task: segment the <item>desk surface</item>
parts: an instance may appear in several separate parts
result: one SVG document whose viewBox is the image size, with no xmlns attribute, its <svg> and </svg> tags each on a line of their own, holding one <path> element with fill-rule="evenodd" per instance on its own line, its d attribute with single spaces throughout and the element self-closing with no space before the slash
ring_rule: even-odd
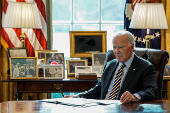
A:
<svg viewBox="0 0 170 113">
<path fill-rule="evenodd" d="M 109 100 L 107 101 L 112 101 L 112 104 L 105 105 L 97 104 L 94 103 L 80 106 L 75 106 L 64 104 L 59 104 L 61 103 L 55 104 L 56 103 L 51 103 L 36 101 L 10 101 L 1 103 L 1 113 L 17 113 L 15 112 L 24 113 L 56 113 L 60 112 L 64 113 L 66 112 L 70 113 L 71 112 L 76 113 L 87 112 L 92 111 L 95 113 L 102 113 L 109 112 L 113 113 L 124 112 L 150 112 L 148 113 L 155 112 L 170 112 L 170 101 L 168 100 L 160 100 L 144 102 L 131 103 L 127 104 L 121 104 L 120 101 L 116 100 Z"/>
</svg>

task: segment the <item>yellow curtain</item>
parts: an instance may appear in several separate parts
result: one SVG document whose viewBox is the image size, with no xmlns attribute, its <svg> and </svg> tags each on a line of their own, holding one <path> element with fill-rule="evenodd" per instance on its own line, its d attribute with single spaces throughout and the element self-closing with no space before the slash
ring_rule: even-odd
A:
<svg viewBox="0 0 170 113">
<path fill-rule="evenodd" d="M 1 62 L 0 69 L 0 93 L 1 91 L 0 96 L 0 102 L 15 100 L 13 99 L 17 97 L 14 96 L 14 90 L 15 84 L 14 86 L 12 82 L 1 82 L 2 79 L 7 80 L 5 79 L 9 79 L 9 75 L 7 73 L 8 68 L 9 70 L 8 59 L 7 52 L 5 48 L 1 45 L 3 43 L 5 45 L 7 45 L 4 40 L 0 37 L 0 62 Z M 1 0 L 0 3 L 1 8 L 0 11 L 1 12 L 0 15 L 1 18 L 2 17 L 2 15 L 4 0 Z M 0 17 L 0 26 L 1 26 L 1 24 L 2 18 L 1 19 Z M 1 37 L 1 28 L 0 29 L 0 35 Z"/>
<path fill-rule="evenodd" d="M 169 3 L 170 5 L 170 0 L 162 0 L 162 2 L 164 5 L 166 16 L 167 21 L 169 29 L 163 30 L 161 32 L 161 49 L 164 50 L 168 50 L 166 51 L 170 52 L 170 8 Z M 170 62 L 167 63 L 170 64 Z"/>
<path fill-rule="evenodd" d="M 166 16 L 167 21 L 168 25 L 168 29 L 164 30 L 162 30 L 161 37 L 161 49 L 166 50 L 170 53 L 170 8 L 169 3 L 170 5 L 170 0 L 162 0 L 162 2 L 164 5 Z M 169 101 L 170 97 L 170 81 L 167 81 L 167 98 Z M 169 59 L 168 65 L 170 65 L 170 61 Z"/>
<path fill-rule="evenodd" d="M 3 88 L 2 87 L 3 83 L 1 82 L 2 78 L 2 63 L 0 66 L 0 102 L 4 101 L 3 100 Z M 0 8 L 1 6 L 0 11 L 0 17 L 2 17 L 3 1 L 0 1 Z M 2 56 L 1 49 L 1 45 L 0 46 L 0 62 L 2 62 Z M 0 18 L 0 26 L 1 26 L 1 22 L 2 18 Z M 1 28 L 0 29 L 0 37 L 1 35 Z M 1 40 L 0 42 L 1 43 Z"/>
</svg>

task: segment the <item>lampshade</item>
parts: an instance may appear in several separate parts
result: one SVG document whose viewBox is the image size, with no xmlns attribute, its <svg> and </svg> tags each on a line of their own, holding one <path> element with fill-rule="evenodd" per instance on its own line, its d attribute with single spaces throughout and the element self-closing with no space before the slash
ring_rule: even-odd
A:
<svg viewBox="0 0 170 113">
<path fill-rule="evenodd" d="M 166 18 L 164 8 L 162 3 L 137 3 L 135 6 L 135 7 L 132 17 L 131 22 L 129 28 L 140 29 L 168 29 L 167 21 Z"/>
<path fill-rule="evenodd" d="M 38 29 L 42 28 L 41 22 L 37 6 L 35 2 L 30 3 L 26 2 L 8 2 L 8 6 L 5 17 L 4 16 L 4 20 L 2 24 L 2 27 L 7 28 L 31 28 Z"/>
</svg>

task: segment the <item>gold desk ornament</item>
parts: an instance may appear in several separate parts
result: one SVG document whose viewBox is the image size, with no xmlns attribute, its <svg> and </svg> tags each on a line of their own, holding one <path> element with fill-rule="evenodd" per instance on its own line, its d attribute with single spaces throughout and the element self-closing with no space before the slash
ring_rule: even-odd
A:
<svg viewBox="0 0 170 113">
<path fill-rule="evenodd" d="M 148 35 L 148 33 L 145 37 L 146 43 L 146 48 L 150 48 L 150 40 L 152 37 L 152 35 Z"/>
<path fill-rule="evenodd" d="M 21 42 L 21 47 L 25 47 L 25 40 L 24 40 L 26 37 L 23 32 L 21 36 L 20 34 Z"/>
</svg>

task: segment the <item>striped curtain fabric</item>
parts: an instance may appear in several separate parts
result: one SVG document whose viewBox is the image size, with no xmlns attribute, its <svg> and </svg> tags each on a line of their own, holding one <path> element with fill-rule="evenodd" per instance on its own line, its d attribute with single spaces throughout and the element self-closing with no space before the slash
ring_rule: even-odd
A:
<svg viewBox="0 0 170 113">
<path fill-rule="evenodd" d="M 45 4 L 46 0 L 4 0 L 4 4 L 3 13 L 2 21 L 3 23 L 3 19 L 6 13 L 6 11 L 8 7 L 8 2 L 36 2 L 37 4 L 38 9 L 40 14 L 40 17 L 42 25 L 42 29 L 31 29 L 7 28 L 1 28 L 1 43 L 5 49 L 9 47 L 21 47 L 21 39 L 18 37 L 22 34 L 22 30 L 24 30 L 24 34 L 26 35 L 25 42 L 25 47 L 29 48 L 28 49 L 29 55 L 30 57 L 34 57 L 35 55 L 34 50 L 46 50 L 47 48 L 47 28 L 46 17 Z"/>
</svg>

